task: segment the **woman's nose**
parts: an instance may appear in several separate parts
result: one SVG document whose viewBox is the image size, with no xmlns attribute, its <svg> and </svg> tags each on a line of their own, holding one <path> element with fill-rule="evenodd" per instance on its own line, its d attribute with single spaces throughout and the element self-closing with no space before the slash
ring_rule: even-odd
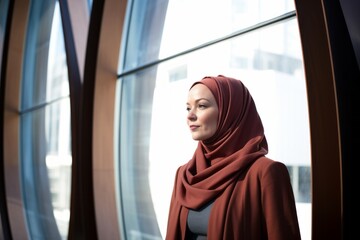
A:
<svg viewBox="0 0 360 240">
<path fill-rule="evenodd" d="M 193 111 L 190 110 L 188 113 L 187 118 L 190 120 L 195 120 L 196 118 L 196 116 Z"/>
</svg>

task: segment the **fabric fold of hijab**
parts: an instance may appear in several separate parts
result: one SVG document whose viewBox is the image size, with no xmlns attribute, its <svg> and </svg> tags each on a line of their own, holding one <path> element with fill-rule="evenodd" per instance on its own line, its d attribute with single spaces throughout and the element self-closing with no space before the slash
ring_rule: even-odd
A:
<svg viewBox="0 0 360 240">
<path fill-rule="evenodd" d="M 219 75 L 216 77 L 206 76 L 200 81 L 194 83 L 190 88 L 197 84 L 203 84 L 208 87 L 214 96 L 219 110 L 217 129 L 214 135 L 210 138 L 204 141 L 199 141 L 198 145 L 191 160 L 186 164 L 179 168 L 177 173 L 169 216 L 168 227 L 168 236 L 174 235 L 174 240 L 177 232 L 184 232 L 184 223 L 186 225 L 187 209 L 199 209 L 210 201 L 214 201 L 217 197 L 223 194 L 231 194 L 231 191 L 224 191 L 236 182 L 241 173 L 245 170 L 257 159 L 267 154 L 268 149 L 263 127 L 254 102 L 248 90 L 240 80 Z M 212 214 L 218 216 L 225 213 Z M 222 199 L 228 199 L 230 196 L 226 196 Z"/>
</svg>

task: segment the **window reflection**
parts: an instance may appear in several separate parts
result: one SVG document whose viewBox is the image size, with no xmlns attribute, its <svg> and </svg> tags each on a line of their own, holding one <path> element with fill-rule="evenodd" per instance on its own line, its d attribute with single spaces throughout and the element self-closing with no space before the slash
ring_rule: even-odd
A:
<svg viewBox="0 0 360 240">
<path fill-rule="evenodd" d="M 222 74 L 240 79 L 249 89 L 255 101 L 264 125 L 269 147 L 268 157 L 285 163 L 289 170 L 296 199 L 302 239 L 311 239 L 310 152 L 310 143 L 307 102 L 300 41 L 295 15 L 286 21 L 270 24 L 266 27 L 256 28 L 244 34 L 211 45 L 174 56 L 156 65 L 121 78 L 120 149 L 120 166 L 122 217 L 124 218 L 125 236 L 130 239 L 161 239 L 165 237 L 168 212 L 176 168 L 190 159 L 196 146 L 186 126 L 186 118 L 185 103 L 188 90 L 192 83 L 207 75 L 215 75 Z M 294 9 L 293 2 L 280 0 L 275 2 L 253 2 L 244 0 L 239 2 L 227 1 L 196 2 L 192 1 L 168 1 L 163 29 L 154 32 L 161 32 L 161 44 L 159 48 L 159 59 L 164 58 L 212 40 L 243 29 L 262 21 L 269 21 Z M 156 45 L 156 37 L 149 39 L 142 38 L 141 48 L 134 51 L 127 49 L 127 57 L 123 60 L 125 65 L 136 67 L 149 60 L 142 55 L 147 49 L 147 44 Z M 161 24 L 154 26 L 140 20 L 135 16 L 131 16 L 136 23 L 129 24 L 137 29 L 162 28 Z M 137 59 L 136 65 L 132 60 Z M 142 11 L 136 10 L 134 14 Z"/>
</svg>

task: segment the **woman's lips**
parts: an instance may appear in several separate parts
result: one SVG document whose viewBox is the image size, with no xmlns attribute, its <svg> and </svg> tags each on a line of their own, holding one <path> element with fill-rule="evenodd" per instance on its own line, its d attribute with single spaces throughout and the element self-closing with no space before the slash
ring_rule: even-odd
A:
<svg viewBox="0 0 360 240">
<path fill-rule="evenodd" d="M 197 125 L 191 125 L 189 126 L 191 131 L 193 131 L 197 129 L 198 128 L 200 127 Z"/>
</svg>

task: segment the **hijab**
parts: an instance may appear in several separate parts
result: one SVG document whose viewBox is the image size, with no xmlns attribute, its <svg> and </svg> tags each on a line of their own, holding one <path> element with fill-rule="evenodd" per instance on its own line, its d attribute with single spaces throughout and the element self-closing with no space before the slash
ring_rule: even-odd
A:
<svg viewBox="0 0 360 240">
<path fill-rule="evenodd" d="M 186 224 L 188 209 L 198 210 L 210 202 L 215 200 L 221 195 L 221 199 L 229 199 L 232 192 L 226 189 L 232 188 L 240 175 L 244 171 L 255 161 L 259 158 L 267 154 L 268 150 L 267 143 L 264 133 L 264 129 L 253 99 L 245 85 L 239 80 L 221 75 L 215 77 L 207 76 L 193 84 L 190 89 L 197 84 L 203 84 L 209 88 L 215 99 L 219 109 L 217 128 L 216 132 L 208 139 L 199 142 L 192 158 L 188 163 L 182 166 L 177 170 L 171 202 L 169 214 L 167 235 L 166 239 L 183 239 L 186 231 Z M 220 216 L 226 213 L 220 208 L 212 209 L 219 212 L 211 215 L 214 216 L 219 216 L 219 219 L 209 219 L 209 225 L 220 225 L 225 224 L 220 222 L 215 224 L 210 222 L 225 218 Z"/>
</svg>

